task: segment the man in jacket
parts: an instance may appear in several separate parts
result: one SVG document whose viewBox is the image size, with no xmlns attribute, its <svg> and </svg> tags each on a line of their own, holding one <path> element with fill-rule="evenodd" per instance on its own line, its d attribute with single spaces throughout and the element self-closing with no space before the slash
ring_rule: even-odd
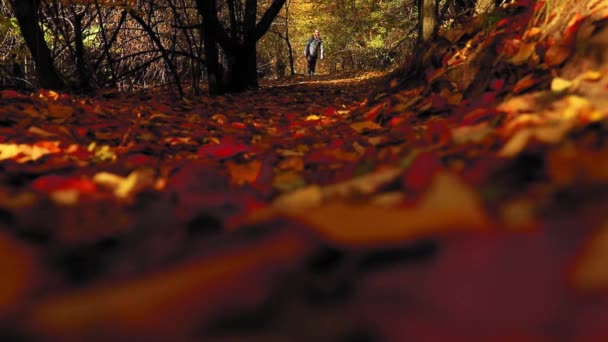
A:
<svg viewBox="0 0 608 342">
<path fill-rule="evenodd" d="M 305 55 L 307 60 L 308 70 L 308 74 L 312 77 L 315 73 L 316 63 L 318 58 L 323 59 L 324 57 L 324 53 L 323 42 L 320 36 L 319 30 L 314 30 L 313 36 L 309 39 L 306 45 L 305 50 Z"/>
</svg>

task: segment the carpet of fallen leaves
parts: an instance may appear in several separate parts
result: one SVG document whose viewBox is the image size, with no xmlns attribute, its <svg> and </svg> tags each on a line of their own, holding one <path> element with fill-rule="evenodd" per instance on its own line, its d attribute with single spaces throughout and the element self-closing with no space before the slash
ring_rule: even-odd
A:
<svg viewBox="0 0 608 342">
<path fill-rule="evenodd" d="M 533 9 L 522 1 L 504 8 L 506 18 L 490 26 L 475 20 L 441 33 L 444 40 L 413 56 L 407 64 L 389 75 L 367 74 L 356 77 L 295 77 L 254 92 L 218 97 L 175 98 L 157 91 L 125 95 L 111 91 L 88 97 L 42 90 L 29 94 L 3 89 L 0 94 L 0 340 L 71 341 L 94 340 L 223 341 L 603 341 L 608 338 L 608 10 L 602 1 L 583 1 L 556 20 L 534 24 Z"/>
</svg>

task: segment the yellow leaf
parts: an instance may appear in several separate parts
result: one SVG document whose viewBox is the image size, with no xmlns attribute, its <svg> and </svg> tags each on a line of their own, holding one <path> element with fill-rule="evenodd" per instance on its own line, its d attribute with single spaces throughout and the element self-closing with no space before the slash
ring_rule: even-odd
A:
<svg viewBox="0 0 608 342">
<path fill-rule="evenodd" d="M 21 156 L 21 157 L 16 160 L 21 163 L 30 161 L 34 161 L 48 154 L 58 152 L 56 148 L 52 150 L 46 147 L 42 146 L 22 144 L 0 144 L 0 160 L 12 159 Z M 52 148 L 54 146 L 47 146 Z"/>
<path fill-rule="evenodd" d="M 590 70 L 590 71 L 585 72 L 581 77 L 583 80 L 590 81 L 598 81 L 604 76 L 604 72 Z"/>
<path fill-rule="evenodd" d="M 272 204 L 277 208 L 283 210 L 292 210 L 317 207 L 322 204 L 323 196 L 322 189 L 317 185 L 313 185 L 304 188 L 298 189 L 277 198 L 277 200 Z"/>
<path fill-rule="evenodd" d="M 60 190 L 54 191 L 49 195 L 52 200 L 58 204 L 67 206 L 76 205 L 78 202 L 80 195 L 78 189 L 66 189 L 64 190 Z"/>
<path fill-rule="evenodd" d="M 512 57 L 510 58 L 510 62 L 515 65 L 519 65 L 524 63 L 528 61 L 535 53 L 535 51 L 536 43 L 532 42 L 533 43 L 528 43 L 521 46 L 517 53 Z"/>
<path fill-rule="evenodd" d="M 551 85 L 551 89 L 553 92 L 560 93 L 567 90 L 572 86 L 573 82 L 564 79 L 559 77 L 557 77 L 552 80 Z"/>
<path fill-rule="evenodd" d="M 116 189 L 125 179 L 124 177 L 108 172 L 103 171 L 95 174 L 92 180 L 97 184 L 112 190 Z"/>
<path fill-rule="evenodd" d="M 524 34 L 524 39 L 531 38 L 533 38 L 539 35 L 543 31 L 538 27 L 531 27 L 531 28 L 527 30 Z"/>
<path fill-rule="evenodd" d="M 564 99 L 564 103 L 565 107 L 562 113 L 562 118 L 567 119 L 571 119 L 576 118 L 581 115 L 591 113 L 594 109 L 592 103 L 586 98 L 579 96 L 571 95 Z"/>
<path fill-rule="evenodd" d="M 496 109 L 499 111 L 509 113 L 517 113 L 530 112 L 534 111 L 536 104 L 536 100 L 534 96 L 530 95 L 521 95 L 523 96 L 518 96 L 510 99 L 498 105 Z"/>
<path fill-rule="evenodd" d="M 494 132 L 494 129 L 488 126 L 487 122 L 483 122 L 477 125 L 461 126 L 452 129 L 452 135 L 453 141 L 457 144 L 462 144 L 471 142 L 476 143 L 483 141 L 486 137 Z"/>
<path fill-rule="evenodd" d="M 114 192 L 115 196 L 119 198 L 126 198 L 130 197 L 136 193 L 146 188 L 154 188 L 155 183 L 155 178 L 152 170 L 143 169 L 145 170 L 136 170 L 130 173 L 129 176 L 120 183 L 119 183 Z"/>
<path fill-rule="evenodd" d="M 312 114 L 314 115 L 310 115 L 305 118 L 306 121 L 313 121 L 320 120 L 320 116 L 316 115 Z"/>
</svg>

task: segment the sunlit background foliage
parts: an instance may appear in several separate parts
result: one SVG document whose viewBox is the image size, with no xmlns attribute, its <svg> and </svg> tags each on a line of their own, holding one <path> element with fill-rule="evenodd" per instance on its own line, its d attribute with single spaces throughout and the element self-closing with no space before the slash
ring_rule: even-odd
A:
<svg viewBox="0 0 608 342">
<path fill-rule="evenodd" d="M 136 0 L 124 1 L 42 0 L 39 11 L 40 25 L 59 74 L 73 87 L 84 89 L 116 88 L 120 90 L 133 90 L 167 85 L 171 89 L 176 82 L 187 83 L 186 87 L 195 93 L 199 92 L 206 79 L 204 48 L 201 19 L 194 0 Z M 418 7 L 422 0 L 287 0 L 267 32 L 257 44 L 258 75 L 263 79 L 275 79 L 304 73 L 306 63 L 303 55 L 304 45 L 314 29 L 319 29 L 324 40 L 326 57 L 320 64 L 318 71 L 322 74 L 390 69 L 400 64 L 415 47 L 418 37 Z M 9 0 L 0 0 L 0 87 L 33 88 L 37 86 L 35 69 L 29 52 L 20 33 L 19 26 L 12 12 Z M 436 2 L 440 25 L 449 26 L 463 12 L 455 8 L 456 0 L 443 0 Z M 226 0 L 218 0 L 218 17 L 226 26 L 229 19 Z M 272 0 L 258 0 L 258 20 L 271 4 Z"/>
</svg>

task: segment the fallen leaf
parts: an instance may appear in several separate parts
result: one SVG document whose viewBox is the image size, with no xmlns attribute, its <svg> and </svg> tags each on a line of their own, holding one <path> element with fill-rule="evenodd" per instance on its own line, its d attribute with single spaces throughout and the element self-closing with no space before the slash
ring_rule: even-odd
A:
<svg viewBox="0 0 608 342">
<path fill-rule="evenodd" d="M 256 181 L 262 165 L 262 162 L 258 160 L 254 160 L 246 163 L 238 163 L 230 160 L 225 164 L 231 176 L 232 181 L 237 184 L 252 183 Z"/>
<path fill-rule="evenodd" d="M 141 169 L 133 171 L 129 174 L 130 175 L 118 184 L 114 191 L 115 196 L 122 199 L 129 198 L 135 194 L 147 188 L 152 189 L 156 183 L 156 179 L 153 170 L 149 169 Z"/>
<path fill-rule="evenodd" d="M 74 113 L 74 109 L 72 106 L 50 103 L 48 106 L 48 112 L 51 117 L 60 118 L 66 118 L 70 116 Z"/>
<path fill-rule="evenodd" d="M 342 246 L 364 248 L 397 245 L 419 238 L 457 231 L 483 231 L 490 228 L 490 224 L 474 191 L 452 174 L 442 172 L 437 174 L 431 186 L 421 200 L 418 206 L 411 208 L 390 208 L 364 204 L 349 203 L 336 201 L 324 205 L 313 210 L 301 210 L 290 207 L 279 211 L 280 215 L 284 215 L 296 221 L 305 223 L 315 232 L 330 243 Z"/>
<path fill-rule="evenodd" d="M 523 78 L 519 79 L 515 85 L 513 86 L 512 93 L 517 94 L 521 92 L 530 88 L 538 83 L 538 81 L 535 76 L 531 74 L 526 74 Z"/>
<path fill-rule="evenodd" d="M 532 42 L 530 43 L 525 43 L 519 47 L 519 49 L 515 55 L 509 59 L 509 62 L 515 65 L 520 65 L 529 61 L 535 53 L 536 43 Z"/>
<path fill-rule="evenodd" d="M 377 122 L 369 121 L 361 121 L 359 122 L 355 122 L 350 125 L 352 129 L 356 131 L 357 133 L 361 133 L 365 131 L 373 131 L 382 129 L 383 127 L 376 123 Z"/>
<path fill-rule="evenodd" d="M 573 84 L 573 82 L 559 77 L 557 77 L 552 80 L 551 85 L 551 89 L 553 92 L 560 93 L 565 91 L 569 89 Z"/>
<path fill-rule="evenodd" d="M 571 48 L 567 46 L 558 44 L 553 44 L 547 50 L 544 57 L 544 61 L 547 66 L 552 67 L 558 66 L 565 62 L 569 57 L 571 52 Z"/>
<path fill-rule="evenodd" d="M 311 208 L 315 208 L 321 205 L 323 200 L 323 191 L 317 184 L 303 188 L 301 188 L 281 196 L 276 199 L 273 203 L 273 207 L 279 210 L 293 210 Z"/>
</svg>

